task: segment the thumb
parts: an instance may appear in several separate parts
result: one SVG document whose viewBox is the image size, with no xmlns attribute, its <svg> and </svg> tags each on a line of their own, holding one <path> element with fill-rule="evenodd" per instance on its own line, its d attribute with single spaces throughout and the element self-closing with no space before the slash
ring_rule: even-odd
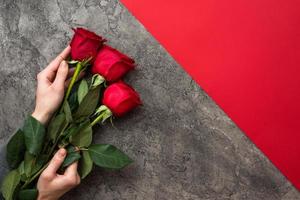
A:
<svg viewBox="0 0 300 200">
<path fill-rule="evenodd" d="M 53 83 L 54 85 L 54 87 L 60 87 L 64 88 L 65 82 L 65 81 L 67 78 L 68 73 L 69 69 L 68 71 L 68 66 L 66 62 L 67 61 L 62 61 L 60 64 L 59 69 L 58 67 L 57 73 L 55 79 Z"/>
<path fill-rule="evenodd" d="M 60 148 L 62 149 L 58 150 L 50 162 L 48 166 L 44 171 L 43 173 L 44 173 L 50 176 L 52 175 L 56 175 L 57 170 L 59 169 L 64 160 L 66 156 L 67 152 L 64 148 Z"/>
</svg>

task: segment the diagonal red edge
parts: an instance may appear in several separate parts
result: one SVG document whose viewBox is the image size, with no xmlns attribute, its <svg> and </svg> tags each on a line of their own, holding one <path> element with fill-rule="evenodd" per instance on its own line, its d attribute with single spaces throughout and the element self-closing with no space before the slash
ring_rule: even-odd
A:
<svg viewBox="0 0 300 200">
<path fill-rule="evenodd" d="M 212 0 L 208 1 L 198 0 L 121 0 L 125 5 L 182 66 L 193 78 L 264 153 L 299 190 L 300 188 L 300 91 L 300 0 L 254 0 L 250 1 L 232 0 Z"/>
</svg>

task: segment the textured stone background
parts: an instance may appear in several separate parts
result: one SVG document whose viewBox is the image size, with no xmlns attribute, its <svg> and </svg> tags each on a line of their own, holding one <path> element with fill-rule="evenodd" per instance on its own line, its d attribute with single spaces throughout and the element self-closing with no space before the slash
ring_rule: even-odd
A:
<svg viewBox="0 0 300 200">
<path fill-rule="evenodd" d="M 104 36 L 109 40 L 109 44 L 132 56 L 138 63 L 137 70 L 126 76 L 126 81 L 133 85 L 141 95 L 145 105 L 127 116 L 115 122 L 116 129 L 110 126 L 98 128 L 94 138 L 98 142 L 109 142 L 119 147 L 129 154 L 135 161 L 133 165 L 118 173 L 106 172 L 98 168 L 78 187 L 64 197 L 64 199 L 97 199 L 101 200 L 120 199 L 194 200 L 199 199 L 246 199 L 295 200 L 300 199 L 300 194 L 244 135 L 232 122 L 183 70 L 133 16 L 116 0 L 4 0 L 0 0 L 0 56 L 1 60 L 0 71 L 0 109 L 1 179 L 6 171 L 4 156 L 4 145 L 15 129 L 21 125 L 25 117 L 33 108 L 37 73 L 46 66 L 48 62 L 64 48 L 72 36 L 71 28 L 75 26 L 84 26 Z"/>
</svg>

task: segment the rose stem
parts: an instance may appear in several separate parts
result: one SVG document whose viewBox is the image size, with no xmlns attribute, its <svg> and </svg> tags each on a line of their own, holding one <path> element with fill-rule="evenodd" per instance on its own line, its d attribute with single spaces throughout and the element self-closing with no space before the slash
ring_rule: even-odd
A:
<svg viewBox="0 0 300 200">
<path fill-rule="evenodd" d="M 64 105 L 68 99 L 69 96 L 73 87 L 73 86 L 75 83 L 81 71 L 82 67 L 81 61 L 80 63 L 79 61 L 76 65 L 75 71 L 73 76 L 72 77 L 71 81 L 69 85 L 64 99 L 60 112 L 62 112 Z"/>
</svg>

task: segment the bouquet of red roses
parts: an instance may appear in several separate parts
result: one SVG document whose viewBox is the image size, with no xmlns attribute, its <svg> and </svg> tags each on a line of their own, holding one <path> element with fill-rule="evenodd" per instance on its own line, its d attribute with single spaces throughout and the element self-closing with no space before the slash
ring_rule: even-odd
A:
<svg viewBox="0 0 300 200">
<path fill-rule="evenodd" d="M 142 104 L 139 96 L 135 90 L 121 80 L 124 75 L 135 67 L 134 60 L 125 55 L 104 43 L 106 40 L 92 32 L 82 28 L 77 28 L 71 42 L 71 58 L 68 62 L 70 66 L 75 68 L 75 70 L 60 108 L 46 127 L 34 118 L 30 116 L 24 121 L 24 126 L 17 131 L 10 140 L 7 145 L 7 152 L 6 159 L 11 170 L 6 176 L 2 184 L 2 195 L 6 200 L 19 199 L 36 199 L 37 195 L 36 182 L 40 174 L 47 166 L 52 157 L 57 150 L 62 147 L 66 148 L 68 153 L 61 167 L 61 171 L 74 162 L 79 161 L 79 173 L 82 179 L 86 177 L 91 171 L 94 164 L 105 169 L 121 169 L 131 163 L 132 161 L 128 156 L 114 146 L 109 144 L 92 144 L 93 133 L 92 128 L 95 124 L 102 123 L 108 119 L 112 122 L 113 117 L 121 117 L 134 108 Z M 79 75 L 86 70 L 84 79 L 79 80 Z"/>
</svg>

